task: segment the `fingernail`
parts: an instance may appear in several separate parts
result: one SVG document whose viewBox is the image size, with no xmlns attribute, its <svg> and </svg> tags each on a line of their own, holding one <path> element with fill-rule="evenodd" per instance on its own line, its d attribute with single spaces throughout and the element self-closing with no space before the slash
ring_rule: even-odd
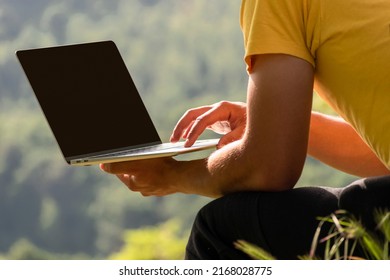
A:
<svg viewBox="0 0 390 280">
<path fill-rule="evenodd" d="M 184 147 L 189 147 L 189 143 L 190 143 L 189 139 L 185 139 L 187 140 L 184 142 Z"/>
<path fill-rule="evenodd" d="M 220 140 L 217 145 L 217 149 L 220 149 L 226 145 L 225 141 L 222 141 Z"/>
</svg>

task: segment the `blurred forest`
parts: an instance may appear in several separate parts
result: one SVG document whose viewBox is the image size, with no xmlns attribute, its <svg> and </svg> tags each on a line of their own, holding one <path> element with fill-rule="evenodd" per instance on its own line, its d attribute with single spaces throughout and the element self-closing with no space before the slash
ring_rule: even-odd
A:
<svg viewBox="0 0 390 280">
<path fill-rule="evenodd" d="M 242 37 L 239 27 L 239 0 L 226 1 L 126 0 L 0 0 L 0 259 L 104 259 L 179 258 L 194 217 L 199 208 L 210 200 L 196 196 L 175 195 L 161 198 L 145 197 L 128 191 L 115 178 L 102 173 L 97 167 L 69 167 L 64 161 L 14 54 L 17 49 L 104 40 L 112 40 L 116 42 L 135 81 L 163 139 L 167 140 L 174 125 L 183 112 L 190 107 L 217 102 L 223 100 L 245 101 L 247 78 L 243 61 Z M 299 185 L 323 185 L 342 186 L 355 179 L 309 158 Z M 322 111 L 329 110 L 319 99 L 315 99 L 315 109 Z"/>
</svg>

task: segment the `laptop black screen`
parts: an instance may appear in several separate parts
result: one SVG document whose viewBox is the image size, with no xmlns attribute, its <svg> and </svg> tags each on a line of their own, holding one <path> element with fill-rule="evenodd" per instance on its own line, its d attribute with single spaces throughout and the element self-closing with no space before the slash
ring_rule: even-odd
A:
<svg viewBox="0 0 390 280">
<path fill-rule="evenodd" d="M 72 158 L 82 155 L 88 155 L 103 151 L 114 151 L 125 147 L 138 146 L 148 143 L 160 143 L 161 141 L 155 128 L 115 44 L 111 41 L 101 42 L 37 49 L 18 51 L 17 55 L 27 76 L 54 135 L 65 157 Z"/>
</svg>

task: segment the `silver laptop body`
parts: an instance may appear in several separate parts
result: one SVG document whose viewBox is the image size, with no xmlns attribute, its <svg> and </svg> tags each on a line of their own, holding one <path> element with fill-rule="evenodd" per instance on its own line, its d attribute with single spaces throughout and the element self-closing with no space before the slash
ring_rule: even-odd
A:
<svg viewBox="0 0 390 280">
<path fill-rule="evenodd" d="M 66 161 L 72 165 L 87 165 L 103 163 L 171 156 L 196 151 L 215 148 L 219 139 L 199 140 L 191 148 L 184 148 L 184 143 L 162 143 L 155 127 L 115 43 L 110 41 L 88 43 L 23 50 L 18 50 L 16 54 L 28 79 L 43 112 Z"/>
</svg>

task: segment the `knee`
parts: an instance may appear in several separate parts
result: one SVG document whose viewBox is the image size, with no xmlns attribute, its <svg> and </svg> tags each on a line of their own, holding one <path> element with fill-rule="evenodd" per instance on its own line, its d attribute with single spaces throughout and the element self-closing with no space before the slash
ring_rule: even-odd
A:
<svg viewBox="0 0 390 280">
<path fill-rule="evenodd" d="M 375 219 L 374 215 L 376 210 L 390 210 L 390 187 L 388 178 L 377 178 L 372 178 L 359 180 L 348 186 L 344 189 L 340 195 L 339 202 L 339 208 L 346 210 L 358 219 L 367 227 L 371 229 L 375 228 Z"/>
<path fill-rule="evenodd" d="M 235 194 L 222 197 L 211 202 L 204 206 L 198 213 L 195 219 L 187 246 L 186 251 L 186 259 L 241 259 L 246 257 L 243 253 L 234 248 L 234 243 L 239 238 L 235 236 L 238 223 L 235 221 L 233 212 L 240 213 L 242 210 L 238 203 L 247 195 Z"/>
<path fill-rule="evenodd" d="M 219 204 L 218 200 L 215 200 L 202 207 L 197 214 L 194 221 L 189 239 L 186 248 L 186 259 L 218 259 L 218 245 L 217 245 L 220 241 L 215 229 L 219 227 L 215 223 L 218 210 L 220 204 Z"/>
<path fill-rule="evenodd" d="M 196 229 L 204 231 L 206 230 L 211 232 L 215 232 L 215 228 L 218 228 L 218 223 L 221 219 L 223 215 L 225 202 L 227 199 L 226 197 L 222 197 L 208 203 L 199 210 L 195 218 L 194 225 L 194 229 L 192 230 Z"/>
<path fill-rule="evenodd" d="M 227 218 L 234 214 L 234 212 L 240 211 L 244 205 L 250 204 L 251 200 L 256 196 L 251 193 L 235 193 L 224 196 L 212 201 L 201 208 L 195 219 L 207 224 L 211 227 L 217 223 L 220 223 L 221 219 Z"/>
<path fill-rule="evenodd" d="M 345 187 L 341 193 L 339 199 L 339 208 L 342 209 L 349 210 L 349 211 L 353 210 L 354 212 L 359 210 L 359 208 L 361 208 L 363 202 L 362 198 L 364 198 L 364 179 L 361 179 Z"/>
</svg>

